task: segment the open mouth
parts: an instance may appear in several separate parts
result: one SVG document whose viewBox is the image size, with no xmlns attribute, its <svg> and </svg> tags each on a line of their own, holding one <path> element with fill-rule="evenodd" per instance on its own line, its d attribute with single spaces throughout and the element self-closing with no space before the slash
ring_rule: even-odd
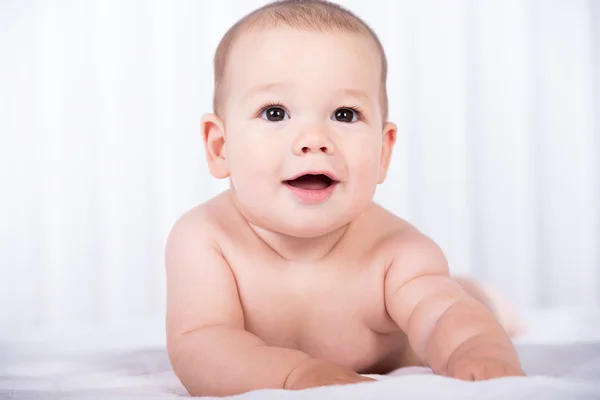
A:
<svg viewBox="0 0 600 400">
<path fill-rule="evenodd" d="M 328 176 L 323 174 L 305 174 L 294 179 L 285 181 L 283 182 L 293 187 L 306 190 L 322 190 L 327 188 L 338 182 Z"/>
</svg>

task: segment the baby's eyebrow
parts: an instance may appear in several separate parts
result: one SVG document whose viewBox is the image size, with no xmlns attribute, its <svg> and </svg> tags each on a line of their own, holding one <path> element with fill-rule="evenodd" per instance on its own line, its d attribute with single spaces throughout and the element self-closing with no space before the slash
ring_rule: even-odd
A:
<svg viewBox="0 0 600 400">
<path fill-rule="evenodd" d="M 351 88 L 346 88 L 348 89 L 342 89 L 336 90 L 339 94 L 352 97 L 366 101 L 368 101 L 372 98 L 364 90 Z"/>
<path fill-rule="evenodd" d="M 245 101 L 260 93 L 282 88 L 290 86 L 290 84 L 283 82 L 273 82 L 269 83 L 257 85 L 248 90 L 243 97 L 243 101 Z M 368 102 L 371 98 L 366 91 L 356 88 L 341 88 L 333 91 L 335 95 L 339 95 L 351 97 L 363 100 Z"/>
<path fill-rule="evenodd" d="M 284 87 L 288 86 L 288 84 L 284 82 L 271 82 L 273 83 L 261 84 L 253 87 L 247 91 L 243 97 L 244 102 L 245 101 L 262 92 L 265 92 Z"/>
</svg>

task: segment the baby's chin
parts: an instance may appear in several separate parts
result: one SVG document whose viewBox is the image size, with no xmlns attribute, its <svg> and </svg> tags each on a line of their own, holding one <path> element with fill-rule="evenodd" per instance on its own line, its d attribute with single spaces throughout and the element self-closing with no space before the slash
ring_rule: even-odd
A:
<svg viewBox="0 0 600 400">
<path fill-rule="evenodd" d="M 330 224 L 325 225 L 323 224 L 310 224 L 312 225 L 305 224 L 278 226 L 280 227 L 274 226 L 270 230 L 287 236 L 306 239 L 313 238 L 318 238 L 332 233 L 342 228 L 350 222 L 350 219 L 344 223 L 334 225 Z"/>
<path fill-rule="evenodd" d="M 352 222 L 362 212 L 361 207 L 349 207 L 339 203 L 334 206 L 320 206 L 310 209 L 299 210 L 277 209 L 273 203 L 259 202 L 252 200 L 237 198 L 236 202 L 238 210 L 249 223 L 264 230 L 296 238 L 319 238 L 337 231 Z"/>
<path fill-rule="evenodd" d="M 332 233 L 342 228 L 352 221 L 353 215 L 334 214 L 330 211 L 324 210 L 314 211 L 310 213 L 280 213 L 276 211 L 262 208 L 247 207 L 241 206 L 239 210 L 244 218 L 252 225 L 266 231 L 275 233 L 295 238 L 318 238 Z"/>
<path fill-rule="evenodd" d="M 355 215 L 351 215 L 347 213 L 341 213 L 337 214 L 330 211 L 328 212 L 315 212 L 310 215 L 304 214 L 290 215 L 280 218 L 276 218 L 269 221 L 264 221 L 264 229 L 297 238 L 318 238 L 333 233 L 346 226 L 355 218 Z M 261 225 L 259 220 L 258 225 Z"/>
</svg>

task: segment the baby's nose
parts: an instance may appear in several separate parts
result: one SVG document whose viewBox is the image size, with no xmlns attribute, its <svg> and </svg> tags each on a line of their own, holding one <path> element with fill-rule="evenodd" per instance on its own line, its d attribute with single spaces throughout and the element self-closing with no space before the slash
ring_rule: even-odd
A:
<svg viewBox="0 0 600 400">
<path fill-rule="evenodd" d="M 297 155 L 303 155 L 313 153 L 322 153 L 328 155 L 333 154 L 335 150 L 334 146 L 330 139 L 324 133 L 312 131 L 313 132 L 308 132 L 299 136 L 294 145 L 294 153 Z"/>
<path fill-rule="evenodd" d="M 329 148 L 331 147 L 327 146 L 303 146 L 301 150 L 302 152 L 303 153 L 316 152 L 320 151 L 324 153 L 328 153 L 330 152 Z"/>
</svg>

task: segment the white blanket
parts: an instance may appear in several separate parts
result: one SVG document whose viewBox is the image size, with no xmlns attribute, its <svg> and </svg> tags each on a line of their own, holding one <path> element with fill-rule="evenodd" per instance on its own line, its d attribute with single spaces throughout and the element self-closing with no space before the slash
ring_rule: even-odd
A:
<svg viewBox="0 0 600 400">
<path fill-rule="evenodd" d="M 89 331 L 55 336 L 47 335 L 45 340 L 39 341 L 23 338 L 19 341 L 0 341 L 0 399 L 37 399 L 44 400 L 67 399 L 97 400 L 114 399 L 178 399 L 188 395 L 170 368 L 162 337 L 154 337 L 147 332 L 162 332 L 159 321 L 150 324 L 134 323 L 126 328 L 95 327 Z M 537 345 L 526 343 L 518 345 L 524 367 L 529 376 L 525 378 L 506 378 L 481 382 L 464 382 L 434 375 L 426 368 L 409 368 L 400 370 L 390 376 L 378 377 L 378 382 L 347 386 L 327 387 L 294 392 L 278 390 L 265 390 L 252 392 L 236 397 L 241 400 L 286 398 L 291 399 L 517 399 L 600 399 L 600 340 L 594 343 Z"/>
</svg>

